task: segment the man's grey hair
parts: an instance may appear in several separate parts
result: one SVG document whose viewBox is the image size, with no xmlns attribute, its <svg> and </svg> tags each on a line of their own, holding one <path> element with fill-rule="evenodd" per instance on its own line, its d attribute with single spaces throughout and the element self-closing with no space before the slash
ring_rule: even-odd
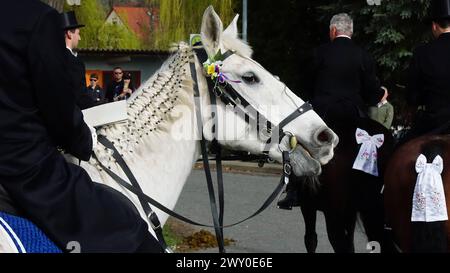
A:
<svg viewBox="0 0 450 273">
<path fill-rule="evenodd" d="M 334 15 L 331 20 L 330 23 L 330 30 L 333 26 L 337 28 L 338 35 L 343 35 L 352 36 L 353 34 L 353 21 L 351 17 L 346 13 L 339 13 L 341 14 Z"/>
</svg>

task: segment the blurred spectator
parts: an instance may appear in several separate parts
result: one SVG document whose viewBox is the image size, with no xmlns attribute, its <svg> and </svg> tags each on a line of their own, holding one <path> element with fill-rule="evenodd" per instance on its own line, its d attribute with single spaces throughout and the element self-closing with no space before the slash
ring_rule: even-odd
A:
<svg viewBox="0 0 450 273">
<path fill-rule="evenodd" d="M 103 89 L 98 85 L 98 77 L 96 73 L 90 75 L 90 85 L 86 87 L 86 91 L 89 97 L 94 101 L 96 105 L 99 105 L 105 103 L 105 93 Z"/>
<path fill-rule="evenodd" d="M 123 89 L 123 72 L 122 68 L 118 67 L 115 67 L 113 71 L 113 81 L 108 84 L 106 91 L 106 98 L 107 102 L 113 102 L 115 97 L 121 94 L 121 93 Z"/>
<path fill-rule="evenodd" d="M 135 90 L 131 82 L 131 73 L 127 72 L 125 76 L 123 71 L 121 67 L 116 67 L 113 71 L 113 80 L 108 86 L 106 92 L 106 98 L 107 102 L 111 102 L 125 99 L 130 97 L 131 93 Z"/>
<path fill-rule="evenodd" d="M 387 97 L 384 99 L 375 106 L 373 106 L 369 107 L 369 111 L 368 114 L 370 118 L 378 122 L 384 126 L 388 129 L 390 129 L 391 128 L 394 115 L 394 108 L 392 104 L 387 101 Z"/>
<path fill-rule="evenodd" d="M 126 72 L 123 77 L 123 87 L 122 91 L 118 96 L 114 98 L 115 101 L 119 100 L 128 99 L 134 91 L 134 88 L 131 82 L 131 73 L 127 72 Z"/>
</svg>

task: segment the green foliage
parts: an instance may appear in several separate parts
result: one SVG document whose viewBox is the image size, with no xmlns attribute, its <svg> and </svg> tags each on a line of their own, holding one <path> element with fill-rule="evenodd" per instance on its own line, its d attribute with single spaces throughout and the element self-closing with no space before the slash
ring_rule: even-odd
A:
<svg viewBox="0 0 450 273">
<path fill-rule="evenodd" d="M 225 26 L 230 22 L 234 15 L 233 7 L 239 0 L 149 0 L 135 1 L 139 4 L 159 8 L 160 12 L 159 17 L 159 25 L 156 30 L 152 32 L 148 40 L 139 39 L 134 33 L 125 26 L 105 24 L 107 12 L 104 8 L 110 6 L 104 4 L 105 0 L 82 0 L 80 7 L 71 7 L 66 4 L 64 10 L 75 10 L 79 22 L 86 25 L 82 30 L 82 39 L 79 46 L 81 48 L 120 49 L 150 49 L 165 50 L 169 49 L 172 44 L 181 41 L 188 41 L 190 33 L 199 33 L 203 13 L 207 6 L 212 5 L 221 17 Z M 115 2 L 125 4 L 132 1 L 117 1 Z M 144 31 L 150 31 L 152 27 L 150 26 Z"/>
<path fill-rule="evenodd" d="M 368 50 L 374 57 L 378 65 L 378 74 L 383 84 L 387 86 L 391 95 L 390 100 L 394 104 L 396 116 L 393 124 L 402 123 L 403 116 L 407 107 L 404 98 L 405 94 L 406 78 L 407 71 L 414 48 L 421 43 L 426 42 L 432 39 L 430 24 L 427 20 L 429 14 L 430 0 L 398 0 L 392 1 L 386 0 L 382 0 L 380 6 L 370 6 L 364 3 L 355 4 L 353 0 L 339 0 L 334 3 L 327 5 L 323 11 L 324 17 L 330 18 L 334 13 L 343 12 L 347 12 L 354 18 L 354 37 L 357 42 Z"/>
<path fill-rule="evenodd" d="M 104 24 L 100 29 L 98 36 L 99 40 L 98 47 L 104 49 L 145 49 L 146 47 L 136 36 L 136 35 L 124 27 L 116 24 Z"/>
<path fill-rule="evenodd" d="M 427 41 L 431 38 L 429 28 L 425 20 L 428 14 L 430 0 L 398 0 L 394 1 L 382 0 L 380 5 L 369 6 L 364 0 L 357 4 L 350 0 L 339 0 L 334 3 L 319 7 L 322 10 L 323 16 L 329 19 L 334 14 L 340 12 L 348 12 L 353 18 L 355 23 L 354 38 L 372 54 L 379 65 L 380 76 L 384 82 L 401 81 L 401 76 L 407 67 L 414 48 L 421 42 Z"/>
<path fill-rule="evenodd" d="M 81 0 L 81 6 L 77 7 L 71 7 L 66 4 L 65 7 L 65 11 L 74 10 L 76 14 L 79 23 L 86 25 L 81 30 L 81 34 L 82 40 L 80 41 L 79 48 L 113 49 L 143 49 L 147 46 L 139 40 L 134 33 L 124 26 L 109 24 L 105 24 L 107 14 L 98 0 Z"/>
<path fill-rule="evenodd" d="M 165 240 L 167 244 L 170 248 L 175 249 L 184 242 L 182 236 L 176 234 L 169 225 L 165 224 L 163 228 L 163 235 Z"/>
<path fill-rule="evenodd" d="M 80 48 L 99 48 L 100 41 L 99 40 L 99 30 L 103 24 L 106 15 L 103 9 L 96 0 L 84 0 L 81 2 L 81 6 L 68 6 L 66 2 L 64 9 L 66 11 L 70 10 L 74 10 L 76 14 L 79 23 L 86 25 L 81 30 L 81 36 L 82 38 L 79 45 Z"/>
<path fill-rule="evenodd" d="M 151 39 L 152 48 L 166 50 L 174 43 L 181 41 L 188 41 L 190 33 L 199 33 L 204 10 L 210 5 L 212 5 L 223 21 L 224 25 L 227 26 L 235 14 L 233 10 L 234 3 L 240 1 L 234 0 L 155 0 L 151 1 L 147 1 L 147 4 L 160 7 L 160 14 L 159 27 L 154 33 Z"/>
<path fill-rule="evenodd" d="M 266 69 L 275 75 L 279 76 L 281 80 L 287 84 L 291 90 L 304 99 L 308 99 L 310 95 L 310 90 L 308 90 L 309 77 L 311 52 L 313 48 L 326 41 L 327 37 L 327 26 L 322 22 L 318 22 L 323 14 L 315 7 L 322 4 L 323 0 L 295 1 L 290 1 L 257 0 L 248 2 L 249 18 L 248 25 L 249 43 L 254 49 L 254 59 L 261 63 Z"/>
<path fill-rule="evenodd" d="M 259 0 L 249 2 L 249 40 L 255 51 L 254 58 L 270 71 L 278 76 L 296 93 L 304 99 L 309 99 L 311 94 L 310 78 L 311 50 L 321 44 L 329 41 L 329 22 L 333 15 L 344 12 L 348 13 L 354 18 L 354 41 L 363 47 L 373 56 L 378 66 L 378 74 L 383 84 L 387 86 L 396 107 L 396 113 L 401 113 L 404 106 L 405 80 L 405 74 L 411 58 L 413 49 L 420 43 L 431 39 L 430 23 L 425 21 L 429 12 L 430 0 L 381 0 L 381 6 L 369 6 L 365 0 L 319 0 L 285 1 Z"/>
</svg>

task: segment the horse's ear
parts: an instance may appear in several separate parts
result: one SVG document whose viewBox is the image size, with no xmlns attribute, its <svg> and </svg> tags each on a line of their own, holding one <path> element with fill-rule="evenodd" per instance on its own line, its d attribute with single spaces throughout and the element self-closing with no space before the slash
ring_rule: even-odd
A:
<svg viewBox="0 0 450 273">
<path fill-rule="evenodd" d="M 209 57 L 212 57 L 216 55 L 218 51 L 221 47 L 221 37 L 223 33 L 223 25 L 221 20 L 217 14 L 212 6 L 209 6 L 205 11 L 203 17 L 201 32 L 202 42 Z"/>
<path fill-rule="evenodd" d="M 234 18 L 230 24 L 224 31 L 224 35 L 227 35 L 237 39 L 239 38 L 238 35 L 238 24 L 239 14 L 237 14 Z"/>
</svg>

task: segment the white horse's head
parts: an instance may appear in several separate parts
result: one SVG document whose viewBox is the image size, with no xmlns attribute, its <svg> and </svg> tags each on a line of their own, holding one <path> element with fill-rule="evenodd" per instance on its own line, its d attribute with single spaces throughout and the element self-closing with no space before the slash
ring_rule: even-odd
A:
<svg viewBox="0 0 450 273">
<path fill-rule="evenodd" d="M 211 132 L 214 123 L 214 115 L 209 111 L 203 111 L 204 126 L 203 131 L 206 138 L 210 140 L 215 137 L 220 143 L 233 149 L 249 151 L 255 154 L 261 154 L 265 149 L 269 151 L 269 156 L 278 161 L 282 161 L 282 151 L 289 150 L 292 167 L 295 175 L 318 175 L 321 171 L 321 166 L 329 162 L 334 155 L 333 151 L 338 142 L 338 137 L 313 110 L 302 112 L 292 120 L 286 119 L 307 104 L 293 93 L 286 85 L 256 62 L 251 59 L 252 50 L 249 46 L 238 38 L 237 15 L 226 30 L 223 30 L 222 21 L 211 6 L 204 13 L 201 32 L 203 46 L 211 59 L 219 53 L 231 52 L 233 54 L 219 62 L 222 79 L 227 85 L 231 86 L 240 97 L 237 101 L 239 102 L 243 99 L 252 106 L 250 110 L 243 104 L 238 107 L 246 109 L 246 113 L 256 118 L 255 110 L 275 126 L 288 121 L 282 128 L 282 140 L 278 136 L 278 130 L 268 130 L 262 126 L 258 126 L 256 122 L 251 122 L 234 107 L 226 104 L 219 97 L 217 98 L 216 135 Z M 209 105 L 209 96 L 204 79 L 209 76 L 205 71 L 205 78 L 199 81 L 200 91 L 204 98 L 203 106 Z M 271 139 L 271 143 L 267 145 L 267 139 Z"/>
</svg>

